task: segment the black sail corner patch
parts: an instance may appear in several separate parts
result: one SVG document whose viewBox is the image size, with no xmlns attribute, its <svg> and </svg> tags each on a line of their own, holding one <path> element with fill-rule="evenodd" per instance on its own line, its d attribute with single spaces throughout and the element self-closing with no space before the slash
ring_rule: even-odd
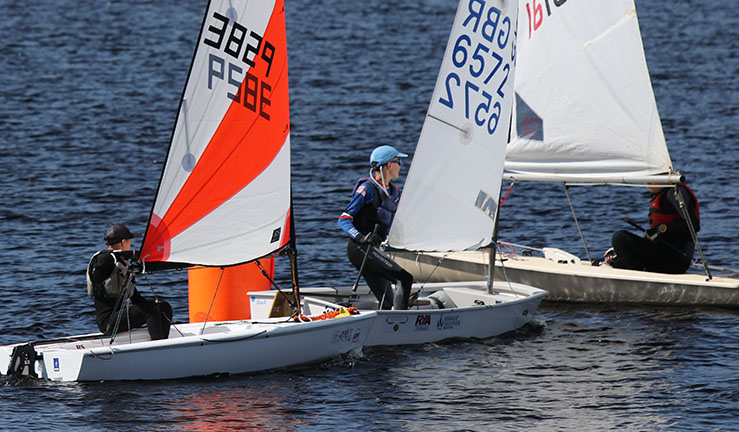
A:
<svg viewBox="0 0 739 432">
<path fill-rule="evenodd" d="M 281 237 L 281 228 L 276 228 L 273 232 L 270 243 L 273 243 L 279 241 Z"/>
</svg>

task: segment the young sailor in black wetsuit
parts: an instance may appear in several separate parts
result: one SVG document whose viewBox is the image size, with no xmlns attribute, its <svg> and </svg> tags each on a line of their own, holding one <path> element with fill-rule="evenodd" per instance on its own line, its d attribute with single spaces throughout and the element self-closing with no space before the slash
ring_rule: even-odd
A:
<svg viewBox="0 0 739 432">
<path fill-rule="evenodd" d="M 653 195 L 649 207 L 649 217 L 650 227 L 642 237 L 626 231 L 618 231 L 612 236 L 613 255 L 606 255 L 606 262 L 617 268 L 675 274 L 685 273 L 690 266 L 693 258 L 695 244 L 688 225 L 689 222 L 697 233 L 700 228 L 700 220 L 698 200 L 691 189 L 682 183 L 674 187 L 647 187 Z M 690 221 L 683 218 L 680 208 L 680 201 L 676 195 L 676 191 L 686 206 Z"/>
<path fill-rule="evenodd" d="M 388 145 L 377 147 L 372 153 L 370 159 L 371 168 L 369 177 L 360 178 L 355 185 L 352 198 L 338 220 L 338 225 L 350 238 L 347 247 L 347 254 L 350 261 L 358 270 L 362 268 L 363 259 L 367 256 L 362 275 L 383 309 L 407 309 L 413 276 L 397 264 L 386 254 L 376 247 L 385 239 L 389 232 L 401 194 L 400 189 L 390 182 L 398 177 L 402 163 L 400 158 L 405 158 L 408 154 L 401 153 L 394 148 Z M 391 283 L 400 281 L 395 293 L 392 292 Z"/>
<path fill-rule="evenodd" d="M 98 252 L 91 258 L 87 272 L 87 283 L 88 293 L 94 300 L 97 326 L 105 335 L 111 335 L 114 330 L 121 332 L 133 328 L 142 327 L 145 323 L 152 340 L 168 338 L 172 315 L 172 307 L 165 301 L 145 299 L 135 288 L 135 282 L 130 260 L 135 257 L 135 251 L 131 250 L 131 239 L 135 237 L 123 224 L 112 224 L 107 231 L 104 239 L 109 248 Z M 118 313 L 125 304 L 125 298 L 129 298 L 132 304 L 119 319 Z"/>
</svg>

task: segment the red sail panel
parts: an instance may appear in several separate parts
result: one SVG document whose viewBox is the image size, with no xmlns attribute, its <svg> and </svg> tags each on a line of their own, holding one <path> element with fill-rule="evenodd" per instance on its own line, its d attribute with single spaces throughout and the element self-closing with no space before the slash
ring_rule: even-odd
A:
<svg viewBox="0 0 739 432">
<path fill-rule="evenodd" d="M 250 68 L 243 81 L 240 89 L 206 148 L 178 194 L 163 216 L 152 215 L 141 256 L 150 262 L 168 260 L 169 244 L 172 239 L 227 201 L 257 178 L 270 164 L 284 145 L 289 134 L 289 97 L 286 36 L 285 32 L 283 0 L 277 0 L 263 39 L 274 47 L 273 51 L 261 51 L 264 56 L 274 55 L 269 62 L 261 56 L 255 56 L 255 66 Z"/>
</svg>

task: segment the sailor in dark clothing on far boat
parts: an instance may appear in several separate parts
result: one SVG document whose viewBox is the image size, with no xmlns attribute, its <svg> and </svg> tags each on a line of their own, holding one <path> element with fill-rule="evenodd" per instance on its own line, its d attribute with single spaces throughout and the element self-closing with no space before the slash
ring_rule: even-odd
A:
<svg viewBox="0 0 739 432">
<path fill-rule="evenodd" d="M 649 191 L 653 194 L 649 207 L 649 227 L 641 237 L 627 231 L 617 231 L 612 238 L 613 251 L 606 254 L 606 262 L 617 268 L 675 274 L 685 273 L 691 265 L 695 247 L 695 243 L 688 224 L 692 225 L 693 230 L 697 233 L 700 228 L 700 220 L 698 200 L 693 192 L 684 182 L 674 187 L 660 186 L 649 186 Z M 684 213 L 681 209 L 681 201 L 684 205 L 689 220 L 684 217 Z"/>
<path fill-rule="evenodd" d="M 87 283 L 88 293 L 94 300 L 97 325 L 101 332 L 107 335 L 146 325 L 152 340 L 168 338 L 172 315 L 172 307 L 165 301 L 145 299 L 136 289 L 132 262 L 136 257 L 136 252 L 131 249 L 131 239 L 135 237 L 123 224 L 113 224 L 108 229 L 105 236 L 107 249 L 99 251 L 91 258 L 87 271 Z M 127 307 L 126 299 L 130 299 L 132 304 Z M 118 314 L 122 307 L 122 314 Z"/>
<path fill-rule="evenodd" d="M 347 254 L 350 261 L 357 269 L 362 271 L 362 275 L 383 309 L 396 309 L 403 310 L 408 308 L 413 277 L 376 246 L 385 240 L 389 232 L 401 194 L 400 189 L 391 182 L 399 176 L 402 163 L 400 159 L 409 156 L 390 146 L 385 145 L 376 148 L 371 154 L 370 159 L 371 166 L 369 176 L 360 178 L 355 185 L 351 201 L 338 219 L 338 225 L 350 238 L 347 247 Z M 393 294 L 391 283 L 400 281 Z"/>
</svg>

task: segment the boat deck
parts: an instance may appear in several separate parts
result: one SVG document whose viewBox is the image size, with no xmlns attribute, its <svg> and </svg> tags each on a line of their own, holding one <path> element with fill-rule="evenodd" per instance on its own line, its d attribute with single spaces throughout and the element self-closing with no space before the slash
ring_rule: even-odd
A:
<svg viewBox="0 0 739 432">
<path fill-rule="evenodd" d="M 619 269 L 604 265 L 595 266 L 577 259 L 568 259 L 566 252 L 562 259 L 555 260 L 542 257 L 505 254 L 502 266 L 496 263 L 495 280 L 507 280 L 539 287 L 550 293 L 545 301 L 630 303 L 677 306 L 708 306 L 739 309 L 739 277 L 714 276 L 710 279 L 704 274 L 693 273 L 677 274 L 667 274 Z M 480 252 L 430 253 L 418 255 L 400 252 L 395 255 L 395 260 L 415 276 L 416 280 L 442 281 L 484 280 L 487 270 L 488 254 Z"/>
</svg>

